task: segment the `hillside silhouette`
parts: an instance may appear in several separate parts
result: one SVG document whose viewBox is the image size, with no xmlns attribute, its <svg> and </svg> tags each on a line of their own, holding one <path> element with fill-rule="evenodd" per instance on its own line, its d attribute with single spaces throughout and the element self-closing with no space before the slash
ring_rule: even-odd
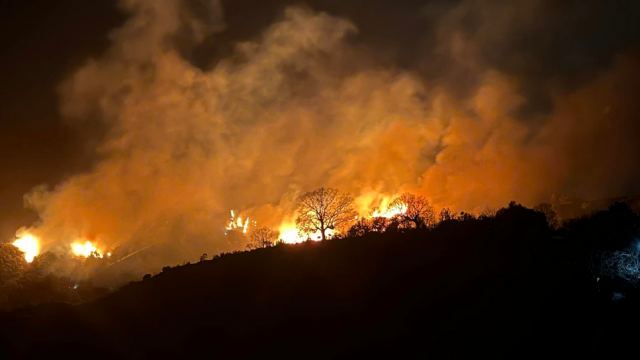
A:
<svg viewBox="0 0 640 360">
<path fill-rule="evenodd" d="M 327 241 L 278 246 L 216 257 L 212 260 L 172 268 L 129 285 L 101 299 L 77 306 L 58 304 L 40 306 L 0 314 L 0 357 L 50 358 L 83 356 L 112 358 L 263 357 L 341 358 L 355 356 L 451 356 L 469 354 L 524 356 L 565 353 L 574 356 L 582 354 L 607 354 L 628 347 L 637 340 L 640 315 L 636 277 L 626 263 L 638 240 L 640 222 L 637 214 L 623 204 L 568 223 L 557 229 L 549 226 L 545 214 L 513 204 L 491 216 L 466 216 L 444 221 L 431 228 L 376 232 Z"/>
</svg>

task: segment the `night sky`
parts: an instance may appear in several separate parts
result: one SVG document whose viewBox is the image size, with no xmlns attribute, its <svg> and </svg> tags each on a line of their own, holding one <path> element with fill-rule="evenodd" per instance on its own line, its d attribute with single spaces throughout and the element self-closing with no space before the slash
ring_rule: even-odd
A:
<svg viewBox="0 0 640 360">
<path fill-rule="evenodd" d="M 0 60 L 1 83 L 0 88 L 0 132 L 1 166 L 0 185 L 0 233 L 3 238 L 10 237 L 17 227 L 34 218 L 34 214 L 24 210 L 22 203 L 23 195 L 35 186 L 44 183 L 53 184 L 76 171 L 90 166 L 91 150 L 84 133 L 72 126 L 65 124 L 59 113 L 56 89 L 60 81 L 75 67 L 82 63 L 86 57 L 100 53 L 106 47 L 108 30 L 123 21 L 123 16 L 112 1 L 1 1 L 0 35 L 3 48 Z"/>
</svg>

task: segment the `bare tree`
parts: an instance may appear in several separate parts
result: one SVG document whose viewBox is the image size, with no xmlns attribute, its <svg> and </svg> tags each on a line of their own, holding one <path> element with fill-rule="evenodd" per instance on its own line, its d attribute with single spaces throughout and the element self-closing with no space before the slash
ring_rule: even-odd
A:
<svg viewBox="0 0 640 360">
<path fill-rule="evenodd" d="M 407 227 L 422 228 L 430 226 L 435 223 L 435 211 L 427 199 L 422 196 L 408 193 L 404 193 L 397 198 L 391 203 L 391 207 L 402 209 L 402 212 L 396 216 L 402 226 Z"/>
<path fill-rule="evenodd" d="M 259 227 L 253 229 L 250 234 L 250 240 L 246 247 L 249 249 L 254 249 L 270 247 L 274 245 L 277 239 L 278 235 L 275 231 L 269 228 L 265 227 Z"/>
<path fill-rule="evenodd" d="M 357 214 L 353 207 L 353 198 L 347 194 L 340 193 L 338 190 L 330 188 L 321 188 L 314 191 L 303 194 L 298 201 L 296 225 L 301 232 L 306 233 L 311 233 L 320 232 L 322 240 L 326 240 L 326 232 L 330 229 L 335 229 L 345 225 L 353 221 Z"/>
</svg>

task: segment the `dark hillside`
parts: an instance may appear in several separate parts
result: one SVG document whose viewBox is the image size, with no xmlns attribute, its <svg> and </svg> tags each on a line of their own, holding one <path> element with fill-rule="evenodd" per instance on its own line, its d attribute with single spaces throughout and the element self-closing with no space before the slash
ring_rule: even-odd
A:
<svg viewBox="0 0 640 360">
<path fill-rule="evenodd" d="M 633 286 L 616 283 L 614 276 L 595 280 L 593 269 L 585 269 L 583 259 L 592 256 L 589 249 L 601 246 L 588 240 L 584 251 L 573 250 L 588 224 L 595 222 L 602 233 L 616 232 L 611 236 L 628 236 L 622 228 L 637 230 L 638 217 L 629 212 L 611 229 L 605 213 L 557 232 L 549 228 L 543 214 L 514 205 L 488 218 L 445 221 L 433 229 L 379 234 L 292 246 L 286 245 L 241 253 L 170 269 L 144 281 L 133 283 L 103 299 L 80 306 L 50 305 L 2 315 L 0 349 L 8 355 L 47 358 L 76 356 L 132 358 L 158 357 L 167 358 L 201 355 L 210 358 L 283 356 L 309 358 L 345 357 L 350 355 L 395 356 L 412 354 L 445 355 L 490 353 L 516 356 L 562 352 L 609 352 L 610 347 L 637 339 L 638 304 Z M 611 295 L 621 293 L 622 298 L 612 300 Z"/>
</svg>

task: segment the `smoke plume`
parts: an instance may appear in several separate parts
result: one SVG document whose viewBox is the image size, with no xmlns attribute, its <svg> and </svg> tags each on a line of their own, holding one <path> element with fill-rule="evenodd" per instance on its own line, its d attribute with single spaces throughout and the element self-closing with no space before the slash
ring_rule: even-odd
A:
<svg viewBox="0 0 640 360">
<path fill-rule="evenodd" d="M 138 271 L 158 269 L 161 265 L 244 247 L 244 242 L 222 234 L 230 209 L 237 209 L 261 224 L 275 228 L 290 216 L 298 194 L 325 185 L 349 192 L 357 199 L 410 191 L 424 195 L 437 206 L 476 212 L 505 205 L 512 199 L 531 206 L 561 196 L 595 199 L 640 191 L 638 102 L 635 96 L 640 88 L 639 58 L 631 51 L 624 51 L 593 67 L 593 76 L 560 81 L 542 81 L 532 66 L 496 49 L 527 41 L 510 35 L 538 31 L 535 19 L 526 16 L 548 10 L 538 1 L 519 2 L 528 12 L 511 5 L 484 7 L 474 1 L 421 8 L 426 32 L 416 34 L 415 55 L 392 52 L 388 46 L 373 47 L 353 20 L 306 6 L 288 6 L 257 36 L 235 42 L 229 53 L 206 66 L 194 66 L 189 51 L 226 31 L 223 6 L 217 2 L 123 0 L 120 5 L 131 15 L 124 25 L 110 34 L 111 47 L 73 72 L 59 87 L 62 114 L 72 123 L 98 119 L 105 130 L 94 167 L 51 188 L 40 187 L 27 196 L 27 202 L 41 217 L 31 230 L 42 239 L 44 250 L 67 249 L 71 240 L 90 239 L 124 255 L 145 249 L 146 255 L 126 264 Z M 480 14 L 474 19 L 477 32 L 469 32 L 469 14 Z M 543 110 L 530 111 L 540 101 L 547 103 Z M 547 55 L 539 61 L 551 62 Z"/>
</svg>

